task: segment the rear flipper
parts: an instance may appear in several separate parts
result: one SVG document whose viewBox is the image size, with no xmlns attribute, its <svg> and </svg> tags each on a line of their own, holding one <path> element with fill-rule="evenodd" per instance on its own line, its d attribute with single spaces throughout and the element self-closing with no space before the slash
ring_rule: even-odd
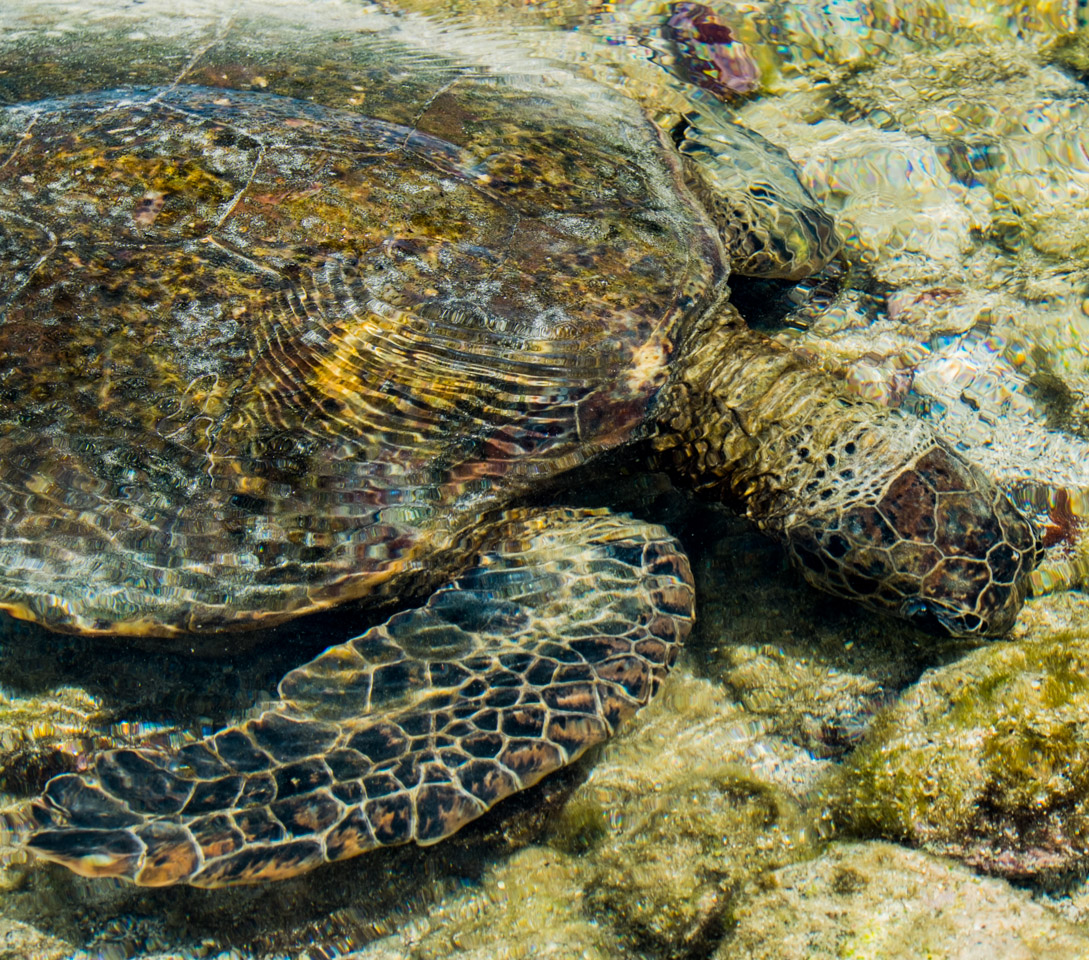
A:
<svg viewBox="0 0 1089 960">
<path fill-rule="evenodd" d="M 650 701 L 692 625 L 693 591 L 688 563 L 675 542 L 660 528 L 606 513 L 558 510 L 511 512 L 498 530 L 492 546 L 461 578 L 440 589 L 419 609 L 401 613 L 363 635 L 331 648 L 281 680 L 280 702 L 260 716 L 172 753 L 147 749 L 114 750 L 97 758 L 93 775 L 55 777 L 31 808 L 35 828 L 26 846 L 86 876 L 124 877 L 144 886 L 185 882 L 208 887 L 279 879 L 380 846 L 435 842 L 610 736 L 622 720 Z"/>
</svg>

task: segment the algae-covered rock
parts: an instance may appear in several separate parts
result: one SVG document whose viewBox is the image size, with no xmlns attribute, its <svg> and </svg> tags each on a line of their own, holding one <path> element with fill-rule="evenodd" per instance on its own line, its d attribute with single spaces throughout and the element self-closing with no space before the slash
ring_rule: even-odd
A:
<svg viewBox="0 0 1089 960">
<path fill-rule="evenodd" d="M 588 912 L 610 923 L 629 948 L 665 957 L 689 955 L 711 947 L 723 931 L 731 898 L 745 880 L 766 869 L 814 855 L 814 843 L 803 814 L 785 787 L 807 782 L 822 767 L 803 750 L 762 733 L 762 725 L 723 697 L 721 691 L 708 682 L 680 676 L 670 685 L 637 728 L 604 751 L 585 782 L 574 792 L 556 826 L 555 843 L 569 851 L 583 851 L 580 860 Z M 765 758 L 773 761 L 764 768 L 767 779 L 756 774 Z"/>
<path fill-rule="evenodd" d="M 932 856 L 885 843 L 833 844 L 819 859 L 786 867 L 749 884 L 734 913 L 737 928 L 715 955 L 715 960 L 827 960 L 851 957 L 878 960 L 917 960 L 924 957 L 945 960 L 1068 960 L 1089 955 L 1089 936 L 999 879 L 978 877 L 965 868 Z"/>
<path fill-rule="evenodd" d="M 468 958 L 578 957 L 591 959 L 635 956 L 662 958 L 708 955 L 726 928 L 732 898 L 746 881 L 763 870 L 814 855 L 815 845 L 800 806 L 791 794 L 806 792 L 828 767 L 792 744 L 767 735 L 764 724 L 730 701 L 714 683 L 692 677 L 683 667 L 674 672 L 658 699 L 615 741 L 602 750 L 585 781 L 577 787 L 542 839 L 548 844 L 527 847 L 487 867 L 477 882 L 453 889 L 396 933 L 369 945 L 358 954 L 361 960 Z"/>
<path fill-rule="evenodd" d="M 697 586 L 698 606 L 698 631 L 687 643 L 690 653 L 731 688 L 735 684 L 729 675 L 751 654 L 734 652 L 743 647 L 750 651 L 773 650 L 801 665 L 786 670 L 818 670 L 810 679 L 820 684 L 831 673 L 856 675 L 860 685 L 872 690 L 874 683 L 895 690 L 914 680 L 925 666 L 946 653 L 956 655 L 957 646 L 923 634 L 902 620 L 862 616 L 855 605 L 810 588 L 797 570 L 790 566 L 780 546 L 754 530 L 747 522 L 716 512 L 704 511 L 692 515 L 704 538 L 698 543 L 686 538 Z M 777 698 L 788 686 L 797 691 L 810 683 L 784 680 L 783 690 L 776 690 Z M 738 680 L 736 691 L 739 695 L 747 684 Z"/>
<path fill-rule="evenodd" d="M 779 738 L 822 759 L 838 757 L 855 745 L 878 709 L 887 703 L 891 692 L 905 686 L 938 657 L 957 655 L 957 647 L 928 638 L 920 645 L 921 634 L 906 624 L 890 620 L 861 617 L 849 604 L 832 599 L 808 587 L 797 572 L 787 566 L 780 547 L 737 520 L 699 515 L 699 529 L 709 533 L 711 541 L 693 553 L 699 603 L 699 625 L 688 646 L 702 672 L 721 685 L 714 697 L 744 707 L 744 722 L 763 731 L 766 738 Z M 774 781 L 798 796 L 802 795 L 781 780 Z"/>
<path fill-rule="evenodd" d="M 1076 74 L 1089 75 L 1089 28 L 1067 33 L 1056 39 L 1046 52 L 1049 58 L 1064 66 Z"/>
<path fill-rule="evenodd" d="M 728 689 L 751 714 L 769 719 L 772 732 L 804 747 L 817 757 L 836 757 L 848 750 L 860 739 L 886 696 L 880 683 L 864 675 L 843 672 L 818 660 L 790 655 L 780 647 L 765 646 L 758 648 L 738 645 L 723 654 L 723 679 Z"/>
<path fill-rule="evenodd" d="M 995 645 L 978 650 L 958 662 L 927 672 L 896 706 L 879 718 L 838 779 L 832 802 L 833 816 L 846 830 L 901 839 L 959 858 L 983 870 L 1012 877 L 1048 878 L 1083 863 L 1089 851 L 1089 639 L 1061 634 L 1044 640 Z"/>
<path fill-rule="evenodd" d="M 682 781 L 665 784 L 660 791 L 644 797 L 629 797 L 614 821 L 618 826 L 605 842 L 594 848 L 587 892 L 587 909 L 609 920 L 630 948 L 652 952 L 659 957 L 682 957 L 701 952 L 717 942 L 725 927 L 731 899 L 744 881 L 763 870 L 812 854 L 801 811 L 780 791 L 737 770 L 696 770 L 705 780 L 698 788 Z"/>
<path fill-rule="evenodd" d="M 477 887 L 465 889 L 443 900 L 426 917 L 352 955 L 360 960 L 441 960 L 453 956 L 469 960 L 520 960 L 534 958 L 601 960 L 619 955 L 619 945 L 607 927 L 601 926 L 583 911 L 582 871 L 576 859 L 557 850 L 530 846 L 495 866 Z"/>
</svg>

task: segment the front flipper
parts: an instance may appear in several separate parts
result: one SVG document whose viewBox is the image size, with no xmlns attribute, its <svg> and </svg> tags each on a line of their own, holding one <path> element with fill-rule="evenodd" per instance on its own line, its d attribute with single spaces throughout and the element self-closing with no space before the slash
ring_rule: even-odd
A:
<svg viewBox="0 0 1089 960">
<path fill-rule="evenodd" d="M 55 777 L 31 809 L 36 828 L 26 846 L 84 875 L 124 877 L 142 885 L 191 884 L 208 887 L 279 879 L 383 845 L 435 842 L 605 739 L 656 692 L 692 624 L 693 590 L 687 560 L 663 529 L 601 512 L 556 510 L 511 513 L 498 528 L 492 545 L 463 576 L 434 593 L 426 603 L 327 651 L 282 679 L 279 703 L 258 717 L 172 753 L 148 749 L 114 750 L 97 758 L 93 775 Z"/>
</svg>

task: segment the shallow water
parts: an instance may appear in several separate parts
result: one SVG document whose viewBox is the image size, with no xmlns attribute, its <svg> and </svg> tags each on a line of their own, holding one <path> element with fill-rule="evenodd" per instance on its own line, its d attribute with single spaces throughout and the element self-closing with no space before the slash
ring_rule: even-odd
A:
<svg viewBox="0 0 1089 960">
<path fill-rule="evenodd" d="M 434 846 L 389 848 L 272 884 L 221 890 L 136 888 L 111 879 L 86 880 L 12 850 L 0 884 L 0 913 L 13 957 L 835 956 L 830 945 L 873 936 L 860 916 L 929 916 L 934 904 L 913 894 L 875 842 L 887 840 L 954 858 L 895 868 L 922 871 L 970 918 L 998 905 L 1009 929 L 990 927 L 997 956 L 1089 956 L 1086 896 L 1089 713 L 1082 519 L 1089 510 L 1089 410 L 1086 405 L 1089 310 L 1089 28 L 1077 3 L 742 3 L 696 4 L 230 2 L 187 10 L 166 2 L 6 2 L 0 10 L 0 104 L 18 104 L 129 84 L 229 87 L 312 102 L 280 117 L 293 130 L 327 106 L 410 126 L 440 100 L 464 61 L 486 62 L 499 93 L 532 83 L 585 124 L 619 132 L 641 110 L 659 119 L 693 112 L 736 120 L 789 152 L 805 185 L 836 219 L 844 256 L 803 283 L 733 279 L 732 301 L 752 326 L 810 356 L 859 396 L 922 419 L 999 483 L 1039 526 L 1049 550 L 1012 638 L 990 649 L 937 639 L 814 591 L 787 564 L 780 547 L 622 451 L 585 463 L 616 440 L 606 431 L 589 444 L 572 442 L 549 363 L 587 382 L 618 375 L 562 341 L 511 358 L 505 329 L 476 358 L 497 386 L 466 418 L 502 420 L 506 384 L 538 376 L 537 406 L 519 413 L 543 423 L 539 475 L 455 476 L 388 511 L 401 461 L 362 479 L 339 469 L 360 453 L 348 445 L 327 479 L 365 489 L 384 505 L 381 544 L 430 538 L 435 557 L 462 553 L 471 493 L 493 483 L 578 507 L 611 507 L 666 526 L 690 555 L 698 599 L 698 624 L 660 696 L 615 739 Z M 357 608 L 324 610 L 267 630 L 158 644 L 63 635 L 5 618 L 0 672 L 0 743 L 11 840 L 26 820 L 18 805 L 58 772 L 85 768 L 94 750 L 145 742 L 177 748 L 262 709 L 287 671 L 387 615 Z M 768 893 L 806 888 L 790 871 L 833 862 L 830 889 L 848 919 L 808 953 L 798 953 Z M 224 548 L 214 501 L 190 529 L 196 577 Z M 432 388 L 425 334 L 398 337 L 382 329 L 372 344 L 403 348 L 420 394 Z M 110 583 L 109 564 L 163 555 L 142 536 L 74 575 Z M 318 589 L 301 602 L 275 590 L 247 601 L 257 611 L 327 606 Z M 971 925 L 934 933 L 933 956 L 968 956 Z M 956 860 L 996 877 L 984 903 L 958 899 L 966 878 Z M 196 365 L 210 317 L 195 309 L 181 352 Z M 152 412 L 190 430 L 217 400 L 210 388 L 197 408 Z M 403 40 L 396 64 L 377 61 L 375 35 Z M 916 942 L 888 939 L 874 956 L 919 956 Z M 306 549 L 334 542 L 345 526 L 310 529 Z M 940 743 L 949 763 L 911 753 L 919 743 Z M 426 557 L 416 595 L 444 572 Z M 871 841 L 854 860 L 829 841 Z M 164 576 L 161 594 L 205 588 Z M 539 142 L 547 142 L 553 115 L 541 106 Z M 346 374 L 330 363 L 324 383 L 343 384 Z M 45 535 L 40 560 L 60 551 Z M 307 513 L 293 505 L 268 523 Z M 399 559 L 382 547 L 376 565 Z M 593 231 L 593 216 L 568 228 Z"/>
</svg>

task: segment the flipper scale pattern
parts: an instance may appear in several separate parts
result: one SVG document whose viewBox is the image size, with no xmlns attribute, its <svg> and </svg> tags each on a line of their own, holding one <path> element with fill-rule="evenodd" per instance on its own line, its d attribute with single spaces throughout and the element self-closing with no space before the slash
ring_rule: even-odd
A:
<svg viewBox="0 0 1089 960">
<path fill-rule="evenodd" d="M 85 875 L 122 877 L 143 885 L 190 884 L 209 887 L 276 880 L 377 847 L 412 842 L 428 844 L 448 836 L 507 796 L 532 784 L 611 736 L 624 720 L 649 701 L 674 661 L 694 619 L 692 575 L 678 545 L 659 527 L 604 513 L 557 509 L 509 512 L 498 526 L 488 548 L 462 576 L 435 592 L 422 607 L 395 615 L 362 635 L 331 647 L 281 680 L 279 701 L 262 714 L 173 753 L 150 749 L 115 750 L 97 757 L 93 776 L 64 775 L 53 779 L 31 813 L 36 827 L 28 847 Z"/>
</svg>

